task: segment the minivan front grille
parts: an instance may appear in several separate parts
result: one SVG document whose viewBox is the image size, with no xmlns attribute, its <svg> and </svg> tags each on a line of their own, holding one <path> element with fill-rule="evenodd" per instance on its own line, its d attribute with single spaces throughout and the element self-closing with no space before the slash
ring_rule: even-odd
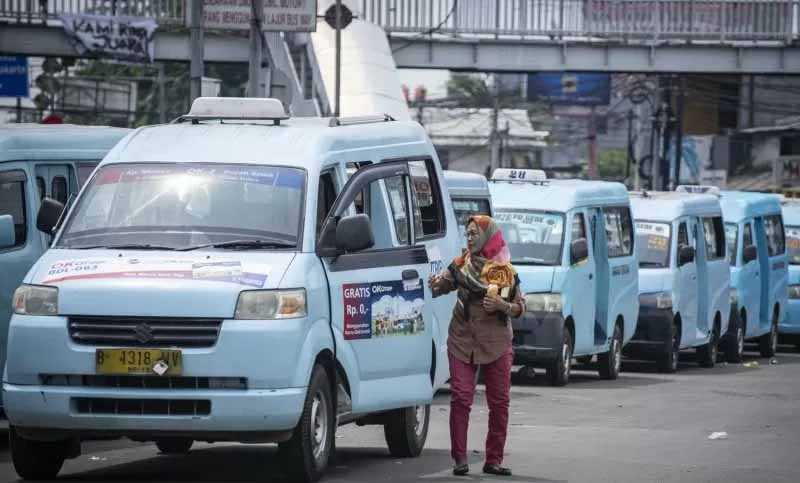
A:
<svg viewBox="0 0 800 483">
<path fill-rule="evenodd" d="M 142 376 L 84 375 L 47 374 L 41 374 L 40 378 L 43 385 L 48 386 L 129 389 L 166 390 L 247 390 L 248 386 L 247 378 L 233 377 L 201 377 L 179 376 Z"/>
<path fill-rule="evenodd" d="M 128 399 L 106 398 L 83 398 L 73 398 L 75 411 L 79 414 L 145 416 L 156 415 L 179 416 L 209 416 L 211 409 L 211 404 L 210 400 L 180 399 Z"/>
<path fill-rule="evenodd" d="M 155 347 L 210 347 L 216 343 L 222 323 L 220 319 L 190 318 L 143 317 L 97 316 L 69 316 L 68 321 L 69 331 L 71 339 L 78 344 L 112 346 Z"/>
</svg>

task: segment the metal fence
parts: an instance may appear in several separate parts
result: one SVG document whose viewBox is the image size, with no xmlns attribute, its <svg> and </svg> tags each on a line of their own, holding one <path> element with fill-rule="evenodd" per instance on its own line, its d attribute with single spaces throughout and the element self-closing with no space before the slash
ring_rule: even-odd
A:
<svg viewBox="0 0 800 483">
<path fill-rule="evenodd" d="M 640 39 L 677 38 L 688 40 L 770 40 L 791 41 L 797 37 L 800 12 L 800 0 L 501 0 L 361 0 L 361 10 L 366 20 L 383 26 L 388 32 L 426 34 L 445 34 L 462 36 L 581 37 Z"/>
<path fill-rule="evenodd" d="M 185 0 L 0 0 L 0 20 L 10 20 L 25 23 L 34 23 L 56 19 L 63 14 L 87 14 L 129 16 L 139 16 L 156 18 L 159 23 L 167 25 L 184 24 L 185 18 Z"/>
</svg>

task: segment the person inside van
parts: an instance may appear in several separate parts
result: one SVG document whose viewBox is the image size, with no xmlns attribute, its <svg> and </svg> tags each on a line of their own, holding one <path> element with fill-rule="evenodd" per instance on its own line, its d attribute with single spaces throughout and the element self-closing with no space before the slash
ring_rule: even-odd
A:
<svg viewBox="0 0 800 483">
<path fill-rule="evenodd" d="M 501 466 L 507 433 L 510 396 L 510 376 L 513 359 L 512 344 L 512 330 L 509 318 L 521 316 L 525 309 L 516 272 L 510 263 L 510 253 L 502 234 L 494 220 L 486 215 L 470 216 L 466 231 L 467 249 L 455 259 L 443 274 L 430 276 L 429 285 L 435 298 L 456 290 L 458 295 L 449 330 L 448 345 L 450 370 L 451 404 L 450 422 L 451 454 L 455 464 L 453 473 L 459 477 L 470 472 L 467 460 L 467 437 L 470 412 L 474 397 L 478 366 L 482 367 L 486 388 L 486 395 L 489 408 L 489 425 L 486 443 L 486 457 L 483 473 L 511 477 L 511 470 Z"/>
</svg>

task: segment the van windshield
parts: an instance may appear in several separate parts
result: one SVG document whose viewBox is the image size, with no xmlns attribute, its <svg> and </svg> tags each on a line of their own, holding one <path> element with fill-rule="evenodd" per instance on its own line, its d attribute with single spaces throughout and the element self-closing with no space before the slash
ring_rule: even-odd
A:
<svg viewBox="0 0 800 483">
<path fill-rule="evenodd" d="M 639 265 L 642 268 L 665 268 L 669 266 L 671 226 L 666 223 L 658 223 L 643 221 L 636 221 L 636 243 L 638 247 Z"/>
<path fill-rule="evenodd" d="M 452 203 L 458 225 L 463 231 L 466 227 L 467 221 L 471 216 L 478 215 L 490 215 L 489 201 L 485 199 L 478 199 L 480 198 L 470 199 L 463 198 L 461 199 L 453 199 Z"/>
<path fill-rule="evenodd" d="M 533 211 L 529 210 L 497 210 L 495 217 L 507 243 L 511 254 L 512 263 L 523 265 L 561 265 L 561 251 L 564 235 L 564 215 L 558 213 Z"/>
<path fill-rule="evenodd" d="M 800 265 L 800 226 L 786 226 L 786 236 L 787 250 L 789 258 L 789 263 L 792 265 Z"/>
<path fill-rule="evenodd" d="M 725 223 L 725 234 L 727 246 L 727 251 L 729 262 L 731 266 L 736 266 L 738 243 L 738 225 L 734 223 Z"/>
<path fill-rule="evenodd" d="M 288 248 L 297 246 L 301 224 L 306 174 L 301 169 L 266 166 L 181 163 L 177 164 L 142 163 L 104 166 L 93 176 L 72 212 L 58 243 L 58 248 L 138 248 L 183 249 L 219 244 L 227 248 Z"/>
</svg>

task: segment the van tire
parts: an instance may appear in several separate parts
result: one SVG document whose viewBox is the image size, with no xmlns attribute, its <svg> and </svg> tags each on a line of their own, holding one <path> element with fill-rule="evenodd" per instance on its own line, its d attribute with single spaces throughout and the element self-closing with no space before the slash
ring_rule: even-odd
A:
<svg viewBox="0 0 800 483">
<path fill-rule="evenodd" d="M 725 351 L 726 361 L 730 363 L 741 363 L 743 360 L 746 326 L 746 315 L 743 309 L 742 311 L 739 320 L 734 329 L 734 337 L 731 337 Z"/>
<path fill-rule="evenodd" d="M 393 457 L 402 458 L 419 457 L 424 447 L 428 434 L 430 415 L 430 405 L 425 405 L 398 409 L 393 411 L 388 415 L 388 419 L 384 426 L 384 435 L 390 453 Z"/>
<path fill-rule="evenodd" d="M 770 331 L 759 338 L 759 347 L 760 355 L 765 358 L 772 357 L 776 354 L 777 350 L 778 330 L 777 316 L 775 316 L 771 325 Z"/>
<path fill-rule="evenodd" d="M 621 329 L 619 325 L 615 325 L 614 331 L 609 351 L 598 355 L 598 371 L 601 378 L 609 380 L 613 380 L 617 379 L 621 371 L 623 338 Z"/>
<path fill-rule="evenodd" d="M 161 453 L 167 455 L 177 455 L 189 453 L 194 441 L 188 438 L 164 438 L 155 440 L 155 444 Z"/>
<path fill-rule="evenodd" d="M 702 346 L 698 347 L 696 352 L 699 365 L 708 368 L 712 368 L 715 366 L 718 354 L 718 343 L 719 337 L 716 327 L 711 333 L 709 342 Z"/>
<path fill-rule="evenodd" d="M 556 357 L 546 369 L 547 378 L 552 386 L 565 386 L 569 381 L 571 369 L 572 350 L 572 339 L 570 331 L 565 327 L 563 331 L 561 347 Z"/>
<path fill-rule="evenodd" d="M 18 475 L 25 480 L 48 480 L 55 479 L 63 465 L 70 446 L 70 441 L 43 442 L 25 439 L 18 434 L 12 425 L 9 429 L 9 443 L 13 465 Z"/>
<path fill-rule="evenodd" d="M 677 371 L 679 358 L 680 346 L 680 342 L 678 326 L 676 321 L 673 321 L 672 326 L 672 341 L 668 351 L 661 355 L 658 362 L 659 370 L 664 373 L 674 373 Z"/>
<path fill-rule="evenodd" d="M 287 456 L 288 472 L 292 481 L 311 483 L 319 480 L 327 468 L 335 436 L 336 420 L 334 411 L 330 380 L 326 371 L 321 365 L 317 364 L 314 368 L 300 419 L 293 432 L 291 439 L 283 445 Z"/>
</svg>

